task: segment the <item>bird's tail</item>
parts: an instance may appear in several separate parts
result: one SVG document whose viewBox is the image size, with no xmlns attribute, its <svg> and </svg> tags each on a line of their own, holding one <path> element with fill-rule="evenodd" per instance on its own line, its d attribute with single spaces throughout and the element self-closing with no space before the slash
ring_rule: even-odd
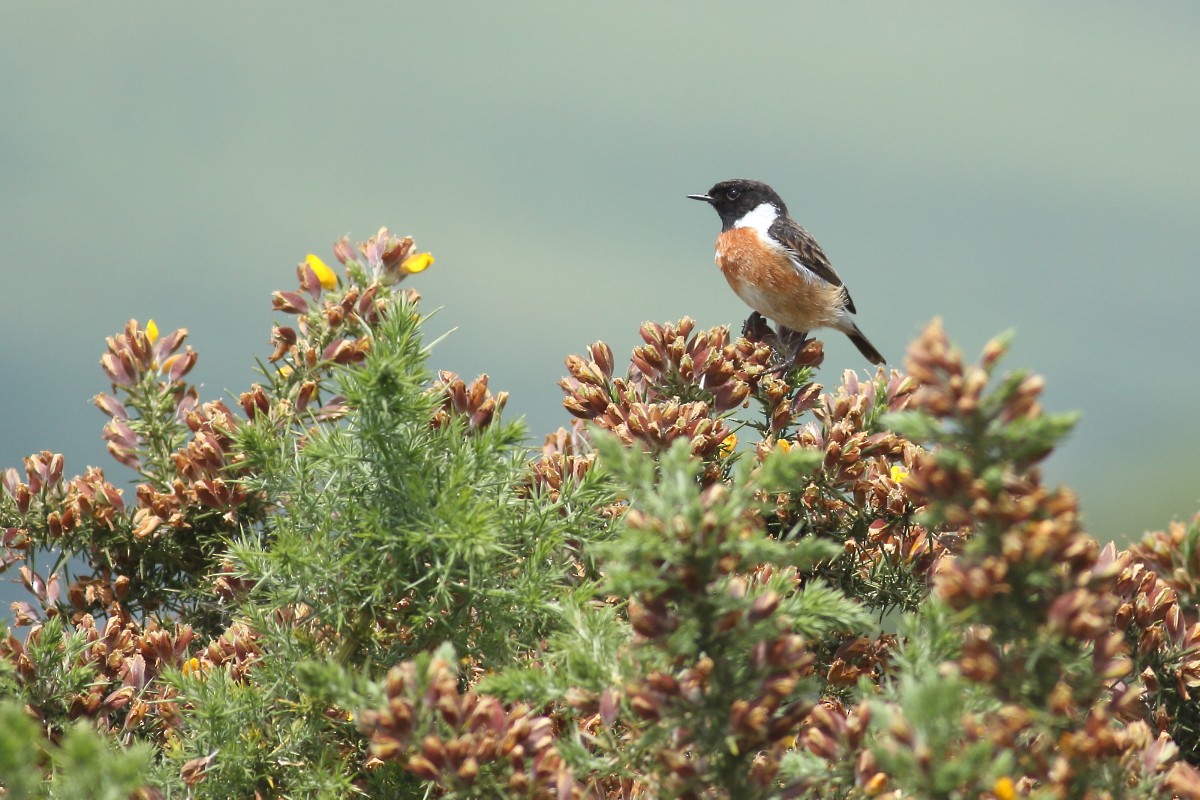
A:
<svg viewBox="0 0 1200 800">
<path fill-rule="evenodd" d="M 870 342 L 856 325 L 852 329 L 845 332 L 849 339 L 869 362 L 874 365 L 881 365 L 885 363 L 885 359 Z"/>
</svg>

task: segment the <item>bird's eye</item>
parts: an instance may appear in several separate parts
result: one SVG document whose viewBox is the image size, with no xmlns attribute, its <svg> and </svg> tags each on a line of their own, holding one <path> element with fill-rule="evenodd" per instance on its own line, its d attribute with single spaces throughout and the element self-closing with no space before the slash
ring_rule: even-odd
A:
<svg viewBox="0 0 1200 800">
<path fill-rule="evenodd" d="M 730 200 L 736 200 L 741 194 L 741 190 L 737 188 L 730 188 L 726 190 L 726 197 Z"/>
</svg>

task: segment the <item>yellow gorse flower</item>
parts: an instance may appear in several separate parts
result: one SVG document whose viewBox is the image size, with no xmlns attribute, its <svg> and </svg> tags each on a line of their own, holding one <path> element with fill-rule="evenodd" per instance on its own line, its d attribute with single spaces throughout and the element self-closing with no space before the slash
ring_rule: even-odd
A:
<svg viewBox="0 0 1200 800">
<path fill-rule="evenodd" d="M 433 264 L 435 259 L 430 253 L 419 253 L 408 256 L 401 264 L 401 270 L 407 274 L 415 274 L 423 271 Z"/>
<path fill-rule="evenodd" d="M 999 800 L 1014 800 L 1017 796 L 1014 781 L 1009 777 L 1005 776 L 997 780 L 993 787 L 993 792 Z"/>
<path fill-rule="evenodd" d="M 901 483 L 908 477 L 908 470 L 899 465 L 892 465 L 890 469 L 890 476 L 893 481 L 897 483 Z"/>
<path fill-rule="evenodd" d="M 887 783 L 887 778 L 885 774 L 881 773 L 875 773 L 871 778 L 866 781 L 863 787 L 864 792 L 867 796 L 874 797 L 880 795 L 886 787 Z"/>
<path fill-rule="evenodd" d="M 325 290 L 332 290 L 338 286 L 338 278 L 331 268 L 320 258 L 314 254 L 308 254 L 306 258 L 306 263 L 312 270 Z"/>
<path fill-rule="evenodd" d="M 724 457 L 729 457 L 734 451 L 737 445 L 738 441 L 736 434 L 731 433 L 723 439 L 719 449 L 720 449 L 720 454 Z"/>
<path fill-rule="evenodd" d="M 145 334 L 150 344 L 154 344 L 159 335 L 159 332 L 155 320 L 151 319 L 147 323 L 145 329 Z"/>
</svg>

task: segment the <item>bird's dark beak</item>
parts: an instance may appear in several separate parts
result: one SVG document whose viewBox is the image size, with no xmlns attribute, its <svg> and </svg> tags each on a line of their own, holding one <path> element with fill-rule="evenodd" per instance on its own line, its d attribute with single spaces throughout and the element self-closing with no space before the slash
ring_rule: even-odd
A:
<svg viewBox="0 0 1200 800">
<path fill-rule="evenodd" d="M 692 194 L 686 196 L 691 199 L 712 203 L 713 198 L 705 194 Z"/>
</svg>

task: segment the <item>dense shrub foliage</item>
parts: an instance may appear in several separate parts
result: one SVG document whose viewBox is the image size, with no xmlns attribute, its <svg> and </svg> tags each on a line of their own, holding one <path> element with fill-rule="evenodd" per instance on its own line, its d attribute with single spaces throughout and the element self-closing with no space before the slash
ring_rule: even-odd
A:
<svg viewBox="0 0 1200 800">
<path fill-rule="evenodd" d="M 385 230 L 361 246 L 337 242 L 340 276 L 314 255 L 298 266 L 299 288 L 274 294 L 273 351 L 237 403 L 203 398 L 185 379 L 196 360 L 182 329 L 166 334 L 133 321 L 108 341 L 101 363 L 112 390 L 96 397 L 110 454 L 138 476 L 123 489 L 93 466 L 70 478 L 61 456 L 43 451 L 2 476 L 0 567 L 29 590 L 0 646 L 0 795 L 8 797 L 893 798 L 1200 798 L 1200 715 L 1191 694 L 1200 684 L 1200 522 L 1174 525 L 1123 551 L 1084 532 L 1074 495 L 1043 483 L 1038 465 L 1072 428 L 1073 417 L 1042 410 L 1040 377 L 1000 371 L 1006 340 L 993 340 L 974 364 L 952 347 L 936 320 L 909 348 L 905 371 L 848 372 L 831 388 L 813 382 L 823 359 L 820 341 L 781 340 L 758 325 L 736 338 L 725 328 L 647 323 L 626 367 L 599 341 L 566 361 L 564 426 L 531 453 L 523 427 L 502 417 L 507 394 L 445 372 L 433 374 L 417 293 L 396 285 L 433 261 Z"/>
</svg>

